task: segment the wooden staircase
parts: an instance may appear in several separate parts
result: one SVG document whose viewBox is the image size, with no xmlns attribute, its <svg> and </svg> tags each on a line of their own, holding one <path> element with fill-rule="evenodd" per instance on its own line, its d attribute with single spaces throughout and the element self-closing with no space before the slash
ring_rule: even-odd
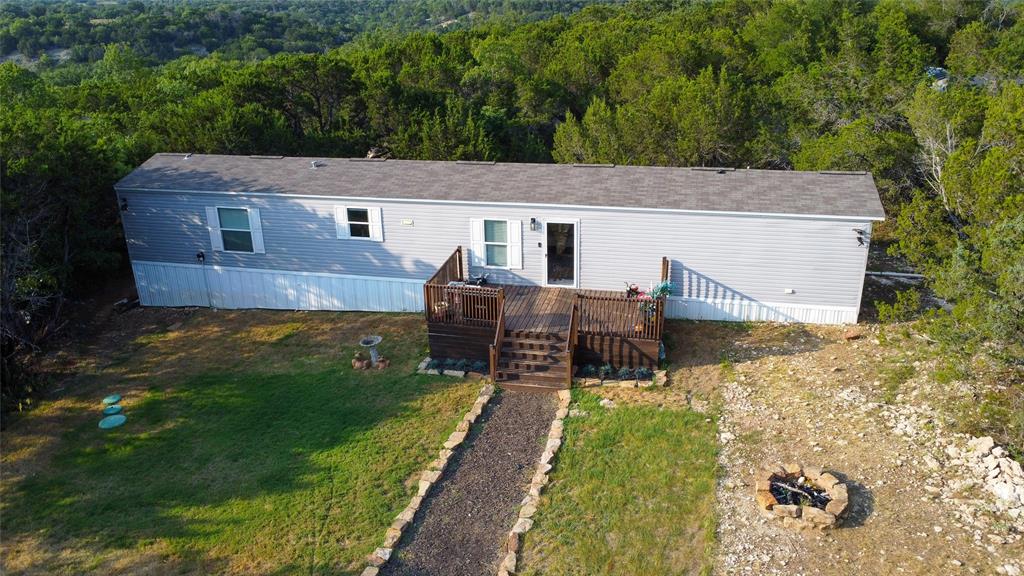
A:
<svg viewBox="0 0 1024 576">
<path fill-rule="evenodd" d="M 570 357 L 566 346 L 569 335 L 555 332 L 551 333 L 505 330 L 501 345 L 495 380 L 505 387 L 561 389 L 568 388 L 567 373 Z"/>
</svg>

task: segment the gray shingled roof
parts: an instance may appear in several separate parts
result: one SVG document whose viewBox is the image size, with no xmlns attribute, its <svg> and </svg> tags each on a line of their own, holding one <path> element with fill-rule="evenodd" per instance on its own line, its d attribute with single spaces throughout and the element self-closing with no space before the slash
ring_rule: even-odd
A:
<svg viewBox="0 0 1024 576">
<path fill-rule="evenodd" d="M 725 212 L 806 215 L 884 219 L 884 213 L 872 176 L 867 173 L 813 172 L 629 166 L 590 166 L 555 164 L 477 163 L 403 160 L 369 161 L 361 159 L 162 154 L 156 154 L 114 186 L 120 190 L 274 193 L 301 195 L 495 203 L 513 203 Z"/>
</svg>

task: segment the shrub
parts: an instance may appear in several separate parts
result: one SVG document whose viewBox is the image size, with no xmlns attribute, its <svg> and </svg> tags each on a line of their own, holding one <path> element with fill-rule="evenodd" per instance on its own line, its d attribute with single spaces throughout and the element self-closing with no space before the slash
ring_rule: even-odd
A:
<svg viewBox="0 0 1024 576">
<path fill-rule="evenodd" d="M 440 370 L 442 365 L 441 361 L 438 359 L 432 359 L 428 362 L 427 367 L 428 370 Z"/>
<path fill-rule="evenodd" d="M 597 376 L 598 370 L 594 365 L 590 364 L 585 364 L 581 369 L 581 376 L 585 377 L 590 378 Z"/>
<path fill-rule="evenodd" d="M 621 367 L 617 373 L 617 378 L 622 381 L 629 380 L 633 378 L 633 372 L 630 368 L 626 367 Z"/>
<path fill-rule="evenodd" d="M 599 371 L 599 377 L 602 381 L 611 377 L 614 372 L 611 364 L 607 363 L 601 367 Z"/>
<path fill-rule="evenodd" d="M 475 372 L 483 374 L 488 371 L 488 365 L 486 362 L 479 360 L 472 362 L 470 369 Z"/>
<path fill-rule="evenodd" d="M 895 301 L 891 304 L 881 301 L 875 301 L 875 305 L 878 312 L 879 321 L 883 323 L 892 323 L 908 321 L 916 317 L 921 309 L 921 299 L 920 292 L 915 289 L 908 289 L 897 293 Z"/>
<path fill-rule="evenodd" d="M 458 371 L 463 371 L 463 372 L 468 370 L 470 364 L 468 360 L 464 359 L 460 359 L 454 364 L 454 369 Z"/>
<path fill-rule="evenodd" d="M 653 371 L 645 367 L 641 367 L 636 370 L 636 375 L 637 379 L 642 380 L 653 380 Z"/>
<path fill-rule="evenodd" d="M 455 369 L 456 364 L 456 360 L 452 358 L 446 358 L 443 363 L 444 368 L 447 370 L 451 369 Z"/>
</svg>

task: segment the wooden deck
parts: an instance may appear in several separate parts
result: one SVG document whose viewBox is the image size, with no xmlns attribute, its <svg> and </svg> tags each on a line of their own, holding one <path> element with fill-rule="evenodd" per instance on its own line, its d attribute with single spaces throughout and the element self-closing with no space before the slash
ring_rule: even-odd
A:
<svg viewBox="0 0 1024 576">
<path fill-rule="evenodd" d="M 465 285 L 465 261 L 459 246 L 424 286 L 424 306 L 431 357 L 488 361 L 494 380 L 509 385 L 565 388 L 570 385 L 575 366 L 610 364 L 614 367 L 657 367 L 666 306 L 663 299 L 629 297 L 622 291 L 615 291 L 499 284 L 482 286 Z M 662 282 L 670 276 L 668 259 L 662 258 Z"/>
<path fill-rule="evenodd" d="M 572 308 L 578 294 L 605 297 L 622 297 L 622 292 L 547 287 L 512 285 L 501 285 L 505 293 L 504 313 L 505 317 L 505 329 L 512 332 L 552 333 L 565 336 L 569 333 Z"/>
</svg>

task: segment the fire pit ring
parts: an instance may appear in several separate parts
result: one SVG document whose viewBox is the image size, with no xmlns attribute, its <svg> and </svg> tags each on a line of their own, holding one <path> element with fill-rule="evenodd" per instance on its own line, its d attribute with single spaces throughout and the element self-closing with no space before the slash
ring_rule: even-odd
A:
<svg viewBox="0 0 1024 576">
<path fill-rule="evenodd" d="M 847 485 L 832 474 L 817 467 L 789 463 L 784 465 L 776 464 L 765 465 L 755 474 L 755 498 L 759 511 L 767 517 L 781 521 L 784 527 L 800 530 L 827 530 L 835 527 L 848 508 L 849 500 Z"/>
</svg>

